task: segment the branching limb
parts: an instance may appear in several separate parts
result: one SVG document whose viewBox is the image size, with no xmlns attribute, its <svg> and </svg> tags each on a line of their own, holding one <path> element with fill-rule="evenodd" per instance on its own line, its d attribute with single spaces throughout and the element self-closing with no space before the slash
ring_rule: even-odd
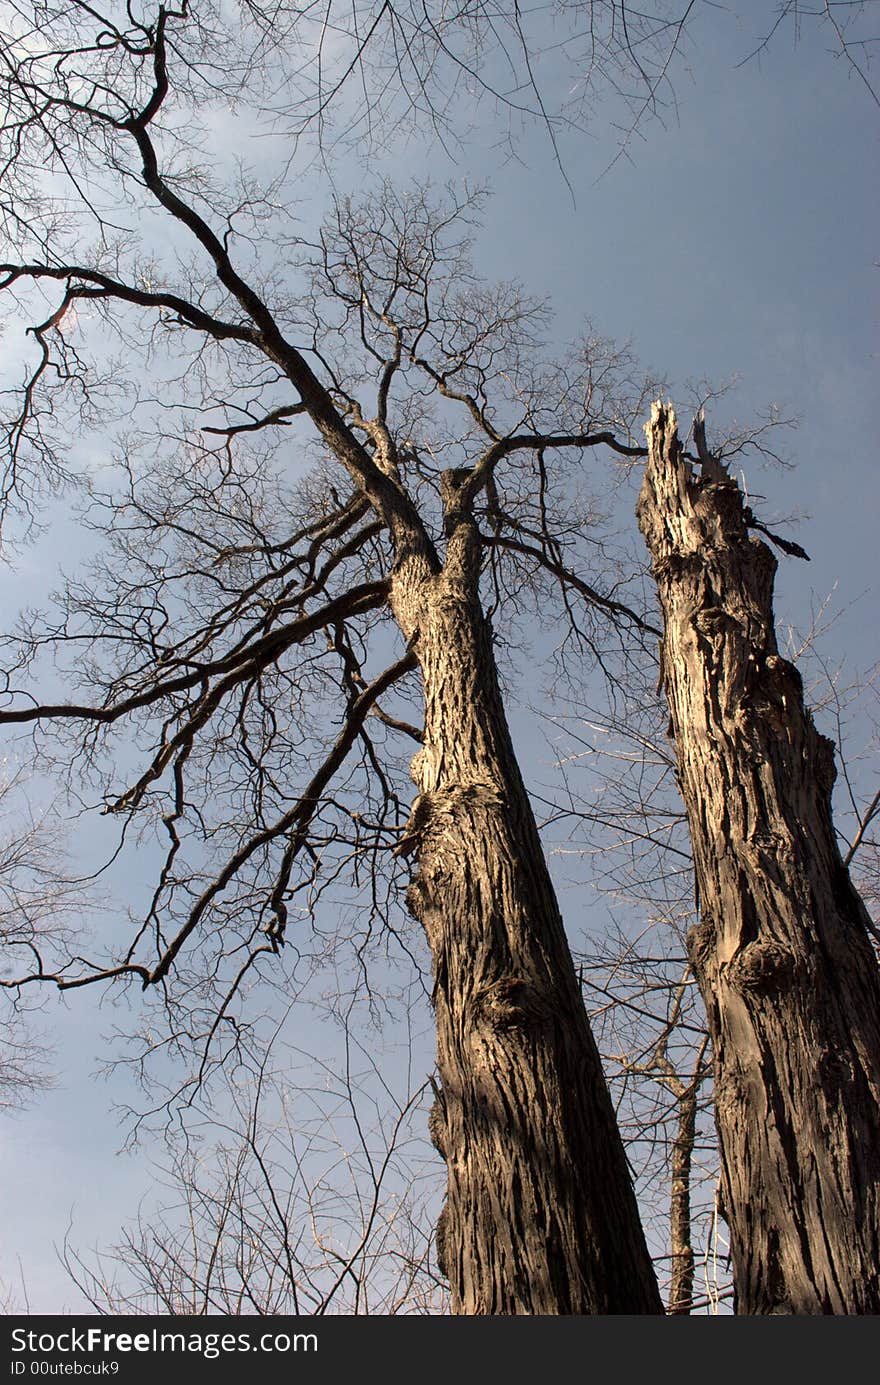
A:
<svg viewBox="0 0 880 1385">
<path fill-rule="evenodd" d="M 155 984 L 167 974 L 181 947 L 196 928 L 211 903 L 226 887 L 245 863 L 262 847 L 284 835 L 291 834 L 272 896 L 272 903 L 278 924 L 272 928 L 272 937 L 281 938 L 286 922 L 286 908 L 283 899 L 295 857 L 305 843 L 307 830 L 325 788 L 345 759 L 373 705 L 395 681 L 416 667 L 415 655 L 410 652 L 383 673 L 361 693 L 349 710 L 345 724 L 331 751 L 294 806 L 269 828 L 253 837 L 233 855 L 196 902 L 186 921 L 144 984 Z"/>
<path fill-rule="evenodd" d="M 590 605 L 606 611 L 614 617 L 623 617 L 644 632 L 659 636 L 661 632 L 625 604 L 604 596 L 563 565 L 538 548 L 521 540 L 498 534 L 484 537 L 484 543 L 489 546 L 519 553 L 533 559 L 565 586 L 577 591 Z"/>
</svg>

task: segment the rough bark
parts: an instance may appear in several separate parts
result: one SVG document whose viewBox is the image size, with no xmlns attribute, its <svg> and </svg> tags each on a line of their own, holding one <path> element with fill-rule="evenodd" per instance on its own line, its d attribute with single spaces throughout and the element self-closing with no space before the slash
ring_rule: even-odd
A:
<svg viewBox="0 0 880 1385">
<path fill-rule="evenodd" d="M 651 554 L 664 620 L 660 675 L 669 701 L 680 783 L 691 832 L 701 919 L 688 938 L 688 951 L 705 1001 L 712 1041 L 724 1213 L 730 1229 L 737 1312 L 743 1313 L 862 1314 L 880 1312 L 880 982 L 864 909 L 840 857 L 832 824 L 833 749 L 805 711 L 799 674 L 776 649 L 772 605 L 775 559 L 766 544 L 749 535 L 742 494 L 722 466 L 702 449 L 702 475 L 697 477 L 682 454 L 672 410 L 657 404 L 648 427 L 649 454 L 638 517 Z"/>
<path fill-rule="evenodd" d="M 671 1154 L 670 1223 L 671 1278 L 667 1312 L 671 1315 L 688 1315 L 693 1301 L 695 1262 L 692 1237 L 691 1198 L 691 1176 L 698 1104 L 698 1085 L 696 1081 L 677 1093 L 678 1109 L 678 1123 Z"/>
<path fill-rule="evenodd" d="M 449 520 L 446 560 L 442 572 L 414 551 L 399 558 L 392 586 L 392 605 L 422 667 L 426 710 L 424 747 L 411 764 L 418 793 L 400 852 L 414 854 L 417 866 L 408 896 L 409 907 L 424 926 L 433 956 L 440 1089 L 430 1123 L 432 1138 L 448 1164 L 447 1200 L 438 1228 L 438 1258 L 450 1282 L 453 1312 L 464 1314 L 537 1314 L 662 1313 L 662 1307 L 613 1110 L 591 1033 L 527 794 L 518 769 L 503 711 L 489 627 L 478 600 L 479 538 L 473 521 L 460 515 Z"/>
</svg>

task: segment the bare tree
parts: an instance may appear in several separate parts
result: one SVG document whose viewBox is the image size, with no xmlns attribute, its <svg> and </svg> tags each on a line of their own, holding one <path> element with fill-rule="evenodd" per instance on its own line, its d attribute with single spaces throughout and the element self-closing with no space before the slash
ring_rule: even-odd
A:
<svg viewBox="0 0 880 1385">
<path fill-rule="evenodd" d="M 351 21 L 332 5 L 316 29 L 300 7 L 241 5 L 239 26 L 212 3 L 100 10 L 80 4 L 13 5 L 3 54 L 3 216 L 11 247 L 0 266 L 0 286 L 32 344 L 7 420 L 3 497 L 30 505 L 39 487 L 69 477 L 71 438 L 112 432 L 123 486 L 96 496 L 87 520 L 106 540 L 89 579 L 67 584 L 51 617 L 28 616 L 8 643 L 6 724 L 33 726 L 37 753 L 85 776 L 126 838 L 165 839 L 154 889 L 132 932 L 101 956 L 46 957 L 6 981 L 15 992 L 133 981 L 161 997 L 165 1036 L 147 1046 L 198 1056 L 192 1086 L 207 1083 L 216 1065 L 249 1052 L 245 994 L 273 966 L 296 975 L 341 957 L 362 971 L 377 940 L 417 956 L 421 943 L 395 902 L 403 891 L 430 949 L 440 1080 L 430 1131 L 447 1164 L 448 1196 L 437 1234 L 455 1312 L 659 1312 L 660 1304 L 611 1104 L 505 717 L 495 650 L 535 592 L 552 592 L 573 649 L 601 657 L 606 639 L 642 638 L 651 628 L 594 544 L 595 511 L 568 471 L 587 453 L 644 456 L 633 430 L 648 393 L 626 355 L 588 336 L 555 362 L 539 353 L 542 310 L 515 285 L 483 286 L 467 260 L 466 227 L 474 199 L 446 205 L 383 188 L 360 207 L 340 200 L 322 233 L 294 227 L 295 165 L 234 178 L 202 155 L 203 110 L 239 100 L 292 136 L 355 129 L 387 99 L 443 125 L 434 70 L 453 71 L 516 111 L 512 88 L 496 86 L 492 64 L 518 53 L 515 87 L 529 90 L 525 113 L 555 123 L 544 106 L 520 12 L 471 7 L 437 24 L 418 6 L 356 6 Z M 589 21 L 589 74 L 639 73 L 634 122 L 657 101 L 692 7 L 662 17 L 597 4 L 562 8 Z M 338 890 L 356 923 L 330 938 L 313 921 Z M 408 817 L 400 754 L 407 739 L 420 747 L 410 765 L 419 794 Z M 50 656 L 59 663 L 65 689 L 35 696 Z M 686 1127 L 700 1065 L 675 1093 Z M 365 80 L 364 100 L 345 105 L 355 77 Z"/>
<path fill-rule="evenodd" d="M 272 1315 L 444 1313 L 448 1288 L 433 1266 L 433 1225 L 436 1218 L 436 1157 L 424 1132 L 424 1097 L 431 1087 L 400 1092 L 384 1071 L 395 1055 L 359 1039 L 349 1024 L 339 1030 L 343 1053 L 306 1053 L 287 1044 L 282 1023 L 256 1065 L 246 1063 L 224 1075 L 225 1101 L 214 1099 L 209 1110 L 192 1102 L 156 1175 L 161 1191 L 126 1229 L 119 1244 L 94 1256 L 65 1243 L 64 1261 L 72 1277 L 93 1308 L 102 1313 Z"/>
<path fill-rule="evenodd" d="M 676 786 L 674 756 L 665 737 L 667 720 L 656 694 L 657 666 L 652 650 L 630 658 L 599 705 L 590 705 L 588 688 L 569 679 L 558 698 L 560 711 L 547 714 L 562 780 L 562 792 L 547 790 L 545 837 L 560 860 L 573 858 L 611 917 L 603 933 L 575 955 L 587 1004 L 614 1099 L 658 1276 L 670 1315 L 688 1313 L 730 1296 L 723 1268 L 719 1284 L 711 1242 L 716 1228 L 717 1145 L 712 1118 L 711 1066 L 703 1002 L 687 961 L 685 937 L 695 919 L 692 863 L 686 821 Z M 701 1283 L 701 1266 L 712 1265 L 712 1282 Z"/>
<path fill-rule="evenodd" d="M 678 785 L 675 742 L 655 658 L 649 651 L 611 684 L 612 697 L 588 703 L 588 691 L 571 678 L 557 694 L 558 712 L 546 713 L 563 778 L 563 793 L 547 788 L 547 831 L 560 859 L 587 860 L 589 880 L 612 912 L 613 923 L 586 953 L 576 956 L 637 1187 L 642 1217 L 652 1246 L 666 1242 L 669 1255 L 654 1256 L 669 1312 L 688 1312 L 699 1301 L 713 1307 L 734 1293 L 727 1283 L 729 1265 L 718 1265 L 712 1246 L 718 1235 L 720 1177 L 705 1010 L 687 956 L 686 935 L 699 921 L 687 820 Z M 834 734 L 839 768 L 835 823 L 843 864 L 855 870 L 865 903 L 870 903 L 874 846 L 876 735 L 871 735 L 876 696 L 876 670 L 858 676 L 827 663 L 822 649 L 836 618 L 828 600 L 819 607 L 805 636 L 792 629 L 785 634 L 786 655 L 803 670 L 813 712 Z M 732 435 L 716 449 L 729 459 L 740 444 Z"/>
<path fill-rule="evenodd" d="M 682 451 L 672 411 L 656 404 L 649 428 L 650 453 L 638 514 L 652 558 L 664 619 L 661 670 L 692 841 L 702 921 L 688 933 L 688 955 L 702 990 L 712 1039 L 717 1121 L 722 1155 L 724 1216 L 729 1226 L 738 1312 L 868 1313 L 880 1311 L 880 1204 L 880 983 L 867 912 L 849 877 L 832 827 L 833 744 L 818 734 L 804 703 L 800 674 L 777 650 L 772 605 L 775 559 L 767 545 L 748 531 L 757 525 L 734 479 L 707 447 L 701 418 L 694 427 L 702 474 L 696 477 Z M 769 536 L 788 552 L 803 553 L 791 540 Z"/>
<path fill-rule="evenodd" d="M 22 770 L 10 773 L 0 787 L 0 1008 L 0 1110 L 24 1106 L 33 1095 L 52 1085 L 51 1052 L 43 1040 L 37 1015 L 43 998 L 5 983 L 27 969 L 31 959 L 50 951 L 67 956 L 77 935 L 78 912 L 89 903 L 83 881 L 75 879 L 65 858 L 61 819 L 56 807 L 47 806 L 36 811 L 34 797 L 29 798 Z"/>
<path fill-rule="evenodd" d="M 45 998 L 29 987 L 20 988 L 12 984 L 36 957 L 47 954 L 68 955 L 81 928 L 81 911 L 96 907 L 94 892 L 89 900 L 88 883 L 75 877 L 66 858 L 62 817 L 51 805 L 36 806 L 38 796 L 28 784 L 22 770 L 13 770 L 6 761 L 0 792 L 0 1111 L 4 1114 L 25 1109 L 38 1095 L 55 1085 L 55 1055 L 44 1022 Z M 6 1313 L 15 1312 L 27 1299 L 26 1286 L 13 1283 L 19 1277 L 6 1262 L 0 1266 L 0 1300 Z"/>
<path fill-rule="evenodd" d="M 880 817 L 880 791 L 876 786 L 879 735 L 878 712 L 880 669 L 876 665 L 864 673 L 846 676 L 843 668 L 830 667 L 814 648 L 814 637 L 811 631 L 805 639 L 800 639 L 791 654 L 800 664 L 802 653 L 811 656 L 816 665 L 808 690 L 809 702 L 814 712 L 822 712 L 830 723 L 837 748 L 837 790 L 835 823 L 843 865 L 849 871 L 870 916 L 868 927 L 875 944 L 880 944 L 880 842 L 877 835 L 877 824 Z M 858 741 L 853 733 L 853 726 L 859 729 Z"/>
<path fill-rule="evenodd" d="M 103 962 L 81 958 L 16 979 L 70 988 L 130 978 L 167 996 L 170 1042 L 202 1049 L 198 1078 L 243 1041 L 235 1007 L 267 961 L 298 942 L 320 892 L 371 867 L 372 919 L 388 920 L 390 894 L 408 874 L 407 907 L 423 926 L 431 955 L 439 1079 L 430 1132 L 447 1165 L 448 1191 L 437 1240 L 454 1311 L 473 1313 L 660 1312 L 661 1306 L 620 1138 L 505 716 L 480 578 L 488 564 L 494 604 L 541 580 L 560 595 L 575 637 L 588 649 L 591 629 L 646 630 L 637 610 L 579 574 L 578 547 L 593 528 L 593 509 L 567 483 L 566 465 L 600 447 L 626 457 L 644 452 L 629 438 L 647 394 L 625 354 L 586 338 L 562 362 L 540 361 L 537 338 L 543 312 L 514 285 L 481 286 L 467 262 L 466 204 L 443 207 L 384 188 L 364 206 L 341 202 L 320 238 L 281 245 L 301 274 L 288 282 L 236 223 L 272 215 L 272 203 L 214 192 L 181 165 L 179 112 L 195 70 L 180 52 L 191 18 L 182 8 L 134 31 L 111 28 L 66 56 L 24 45 L 8 73 L 10 172 L 26 180 L 39 158 L 72 177 L 65 194 L 31 183 L 33 210 L 13 224 L 29 253 L 0 267 L 2 289 L 48 305 L 28 330 L 36 349 L 7 432 L 9 480 L 63 455 L 66 400 L 86 422 L 101 409 L 100 384 L 122 391 L 123 376 L 106 361 L 106 341 L 116 331 L 131 375 L 137 355 L 166 348 L 165 365 L 145 364 L 123 407 L 139 419 L 140 440 L 120 437 L 128 493 L 98 502 L 91 519 L 109 532 L 95 581 L 69 585 L 53 623 L 29 620 L 12 643 L 5 724 L 72 730 L 75 757 L 103 784 L 105 810 L 128 824 L 153 820 L 168 842 L 153 895 L 135 932 Z M 158 214 L 169 222 L 167 261 L 138 250 L 135 225 L 113 232 L 100 209 L 112 179 L 145 226 Z M 46 649 L 88 690 L 81 700 L 22 700 L 22 677 Z M 272 469 L 271 435 L 316 457 L 318 470 L 294 486 Z M 413 722 L 388 703 L 390 692 L 418 670 L 424 713 Z M 399 737 L 420 745 L 410 768 L 420 794 L 402 822 Z M 117 787 L 123 762 L 100 759 L 119 732 L 142 753 L 126 789 Z M 72 256 L 69 198 L 99 232 L 93 251 Z M 160 456 L 145 480 L 144 438 L 152 418 Z M 176 390 L 177 425 L 161 421 Z"/>
<path fill-rule="evenodd" d="M 698 1259 L 707 1254 L 714 1227 L 718 1164 L 712 1121 L 711 1065 L 702 1006 L 689 968 L 681 963 L 681 942 L 677 932 L 657 919 L 634 936 L 612 934 L 580 962 L 584 992 L 617 1109 L 622 1134 L 633 1171 L 643 1217 L 669 1315 L 689 1314 L 705 1296 L 697 1281 Z"/>
<path fill-rule="evenodd" d="M 831 38 L 831 54 L 838 60 L 874 104 L 880 105 L 880 96 L 872 67 L 877 55 L 878 36 L 872 26 L 873 14 L 870 0 L 850 0 L 842 5 L 830 0 L 820 0 L 814 5 L 803 5 L 797 0 L 782 0 L 777 4 L 769 27 L 762 32 L 755 46 L 741 61 L 745 63 L 756 59 L 767 51 L 780 34 L 792 32 L 796 41 L 806 27 L 821 27 L 823 33 Z"/>
</svg>

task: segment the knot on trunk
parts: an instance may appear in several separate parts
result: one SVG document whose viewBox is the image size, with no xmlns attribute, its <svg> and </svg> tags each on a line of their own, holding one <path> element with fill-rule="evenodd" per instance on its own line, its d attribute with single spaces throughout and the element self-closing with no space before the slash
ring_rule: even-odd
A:
<svg viewBox="0 0 880 1385">
<path fill-rule="evenodd" d="M 406 857 L 417 851 L 424 852 L 429 844 L 428 838 L 451 831 L 458 840 L 462 835 L 462 824 L 467 822 L 467 817 L 486 809 L 496 810 L 504 805 L 504 796 L 495 785 L 483 781 L 474 780 L 451 784 L 447 787 L 418 795 L 412 805 L 410 817 L 393 854 L 399 857 Z M 466 830 L 480 834 L 484 828 L 467 824 Z"/>
<path fill-rule="evenodd" d="M 673 550 L 655 557 L 652 563 L 652 573 L 658 586 L 679 586 L 686 577 L 694 579 L 701 574 L 704 564 L 703 556 L 697 551 L 687 551 Z"/>
<path fill-rule="evenodd" d="M 471 1001 L 471 1017 L 476 1027 L 487 1028 L 496 1033 L 514 1029 L 533 1028 L 548 1022 L 554 1014 L 554 1007 L 549 998 L 532 983 L 521 977 L 507 977 L 478 989 Z"/>
<path fill-rule="evenodd" d="M 816 732 L 813 757 L 814 761 L 814 774 L 817 785 L 826 798 L 830 798 L 837 775 L 835 759 L 835 745 L 832 740 Z M 812 728 L 812 718 L 808 719 Z"/>
<path fill-rule="evenodd" d="M 414 877 L 406 889 L 404 898 L 408 912 L 424 929 L 427 941 L 431 950 L 436 978 L 442 970 L 444 963 L 443 940 L 443 922 L 442 915 L 424 873 L 420 871 Z"/>
<path fill-rule="evenodd" d="M 393 853 L 397 857 L 407 857 L 419 848 L 431 817 L 432 802 L 430 794 L 419 794 L 413 802 L 410 815 L 403 832 Z"/>
<path fill-rule="evenodd" d="M 762 878 L 773 882 L 782 889 L 790 889 L 796 870 L 795 855 L 791 838 L 783 832 L 768 830 L 754 831 L 750 839 L 743 842 L 742 855 L 750 870 L 757 875 L 759 885 Z"/>
<path fill-rule="evenodd" d="M 699 480 L 690 490 L 693 507 L 693 521 L 703 532 L 705 542 L 709 547 L 720 549 L 736 548 L 748 542 L 748 538 L 743 507 L 742 495 L 734 478 L 726 477 L 718 481 Z"/>
<path fill-rule="evenodd" d="M 728 982 L 741 992 L 766 993 L 781 990 L 790 980 L 797 966 L 797 960 L 793 952 L 774 940 L 754 940 L 741 949 L 726 967 Z"/>
<path fill-rule="evenodd" d="M 764 665 L 770 684 L 778 691 L 779 695 L 796 698 L 800 704 L 803 698 L 803 684 L 801 676 L 795 665 L 788 660 L 776 653 L 766 655 Z"/>
<path fill-rule="evenodd" d="M 757 716 L 759 728 L 770 726 L 777 736 L 781 734 L 792 744 L 802 742 L 806 723 L 804 707 L 802 679 L 797 669 L 792 663 L 776 653 L 770 653 L 758 665 L 758 675 L 752 698 L 752 711 Z"/>
<path fill-rule="evenodd" d="M 851 1052 L 841 1048 L 824 1047 L 816 1053 L 816 1072 L 820 1086 L 824 1089 L 832 1091 L 840 1091 L 852 1085 L 856 1075 Z"/>
<path fill-rule="evenodd" d="M 445 1102 L 442 1093 L 438 1091 L 437 1096 L 429 1111 L 427 1123 L 429 1137 L 434 1148 L 444 1160 L 448 1158 L 448 1131 Z"/>
<path fill-rule="evenodd" d="M 441 472 L 440 479 L 441 496 L 444 510 L 444 523 L 447 536 L 451 535 L 464 515 L 469 512 L 472 495 L 468 488 L 468 483 L 473 475 L 473 467 L 451 468 Z"/>
<path fill-rule="evenodd" d="M 448 1228 L 448 1206 L 445 1202 L 437 1221 L 435 1231 L 435 1260 L 438 1270 L 444 1278 L 449 1279 L 449 1272 L 447 1254 Z"/>
<path fill-rule="evenodd" d="M 711 918 L 706 917 L 701 921 L 688 930 L 686 938 L 686 949 L 688 958 L 693 969 L 698 978 L 703 976 L 714 957 L 716 942 L 716 930 L 714 922 Z"/>
<path fill-rule="evenodd" d="M 410 775 L 413 781 L 422 793 L 427 793 L 434 789 L 439 781 L 440 770 L 442 761 L 442 755 L 438 748 L 430 744 L 426 744 L 410 759 Z"/>
<path fill-rule="evenodd" d="M 697 611 L 693 618 L 693 623 L 698 632 L 710 637 L 721 635 L 732 626 L 740 627 L 740 623 L 730 612 L 719 606 L 708 606 Z"/>
<path fill-rule="evenodd" d="M 411 882 L 405 892 L 405 903 L 408 911 L 415 920 L 423 923 L 426 912 L 431 908 L 430 897 L 426 885 L 421 875 L 417 875 Z"/>
</svg>

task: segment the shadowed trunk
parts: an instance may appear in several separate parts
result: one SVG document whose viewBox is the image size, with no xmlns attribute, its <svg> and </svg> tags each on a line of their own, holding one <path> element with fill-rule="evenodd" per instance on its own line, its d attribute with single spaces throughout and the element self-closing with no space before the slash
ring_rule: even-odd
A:
<svg viewBox="0 0 880 1385">
<path fill-rule="evenodd" d="M 517 766 L 502 706 L 489 627 L 478 601 L 479 537 L 470 518 L 450 523 L 446 564 L 439 574 L 412 554 L 399 563 L 391 596 L 396 616 L 418 655 L 425 685 L 425 747 L 413 758 L 412 775 L 420 790 L 400 852 L 415 852 L 418 868 L 407 896 L 411 910 L 424 925 L 433 956 L 438 1065 L 442 1085 L 430 1121 L 432 1138 L 448 1164 L 448 1196 L 438 1227 L 438 1257 L 450 1282 L 453 1312 L 464 1314 L 536 1314 L 661 1313 L 662 1305 L 642 1232 L 629 1171 L 527 795 Z"/>
<path fill-rule="evenodd" d="M 671 1315 L 686 1315 L 690 1313 L 693 1300 L 695 1265 L 692 1235 L 691 1194 L 691 1177 L 698 1105 L 699 1079 L 695 1077 L 694 1081 L 686 1087 L 681 1083 L 675 1094 L 678 1107 L 677 1128 L 671 1151 L 670 1227 L 671 1279 L 667 1312 Z"/>
<path fill-rule="evenodd" d="M 702 476 L 696 479 L 682 454 L 672 410 L 657 404 L 648 428 L 649 458 L 639 504 L 639 521 L 651 554 L 664 620 L 661 667 L 692 841 L 702 920 L 689 934 L 688 951 L 704 998 L 712 1038 L 724 1211 L 730 1230 L 738 1313 L 864 1314 L 880 1312 L 880 975 L 866 929 L 867 915 L 839 854 L 832 823 L 833 746 L 817 732 L 804 706 L 799 673 L 777 652 L 771 603 L 776 560 L 766 545 L 749 535 L 741 492 L 722 466 L 706 452 L 698 429 Z"/>
</svg>

